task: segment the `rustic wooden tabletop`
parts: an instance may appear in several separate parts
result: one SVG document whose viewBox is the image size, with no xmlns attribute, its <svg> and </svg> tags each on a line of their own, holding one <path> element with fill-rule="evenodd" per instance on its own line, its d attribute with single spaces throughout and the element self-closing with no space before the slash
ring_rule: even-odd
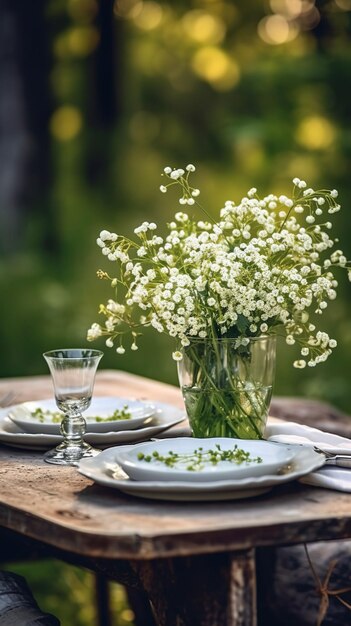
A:
<svg viewBox="0 0 351 626">
<path fill-rule="evenodd" d="M 101 568 L 109 575 L 126 583 L 127 577 L 146 591 L 153 603 L 159 626 L 191 626 L 252 626 L 256 625 L 255 549 L 260 546 L 271 546 L 351 537 L 351 499 L 349 494 L 304 486 L 294 483 L 276 487 L 270 492 L 253 499 L 218 502 L 172 502 L 138 499 L 98 485 L 78 473 L 76 468 L 45 464 L 42 457 L 43 453 L 17 449 L 0 445 L 0 526 L 83 562 L 94 569 Z M 182 400 L 178 388 L 122 372 L 98 372 L 94 395 L 118 395 L 164 401 L 182 408 Z M 0 397 L 10 390 L 14 392 L 17 402 L 52 397 L 52 389 L 49 377 L 0 380 Z M 301 403 L 306 412 L 309 403 Z M 186 586 L 190 579 L 192 592 Z"/>
</svg>

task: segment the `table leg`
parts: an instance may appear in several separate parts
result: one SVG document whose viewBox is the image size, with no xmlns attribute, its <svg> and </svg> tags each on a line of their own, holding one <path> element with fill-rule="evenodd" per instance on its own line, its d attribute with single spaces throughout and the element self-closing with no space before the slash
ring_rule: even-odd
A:
<svg viewBox="0 0 351 626">
<path fill-rule="evenodd" d="M 110 611 L 110 585 L 109 581 L 106 577 L 101 574 L 95 574 L 95 586 L 96 608 L 96 622 L 98 626 L 112 626 L 112 623 Z"/>
<path fill-rule="evenodd" d="M 218 626 L 257 626 L 255 559 L 254 549 L 245 551 L 175 558 L 135 563 L 136 571 L 143 587 L 148 595 L 154 613 L 157 626 Z"/>
</svg>

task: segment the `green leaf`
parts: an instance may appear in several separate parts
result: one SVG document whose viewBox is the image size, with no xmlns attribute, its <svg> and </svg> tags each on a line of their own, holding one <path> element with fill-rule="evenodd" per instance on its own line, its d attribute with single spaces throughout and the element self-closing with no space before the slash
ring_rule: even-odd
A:
<svg viewBox="0 0 351 626">
<path fill-rule="evenodd" d="M 238 317 L 236 324 L 237 327 L 240 333 L 240 334 L 245 335 L 246 333 L 246 331 L 249 325 L 249 322 L 247 318 L 241 314 L 239 314 Z"/>
</svg>

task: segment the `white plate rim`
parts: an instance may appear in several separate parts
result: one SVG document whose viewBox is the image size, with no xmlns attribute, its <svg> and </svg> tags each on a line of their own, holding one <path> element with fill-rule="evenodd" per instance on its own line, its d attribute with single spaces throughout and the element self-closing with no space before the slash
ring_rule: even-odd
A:
<svg viewBox="0 0 351 626">
<path fill-rule="evenodd" d="M 153 416 L 156 416 L 156 407 L 152 402 L 131 398 L 112 396 L 95 396 L 92 401 L 91 405 L 83 415 L 89 417 L 89 412 L 94 412 L 104 410 L 104 407 L 95 407 L 96 405 L 109 403 L 117 405 L 122 405 L 131 404 L 138 405 L 144 409 L 144 414 L 135 416 L 130 419 L 116 421 L 112 420 L 104 422 L 89 422 L 87 419 L 87 432 L 117 432 L 123 430 L 133 430 L 152 420 Z M 15 412 L 28 411 L 38 408 L 45 410 L 57 410 L 55 401 L 51 398 L 41 400 L 27 401 L 7 408 L 7 417 L 25 432 L 32 434 L 46 434 L 59 435 L 60 424 L 47 422 L 42 423 L 34 418 L 17 416 Z"/>
<path fill-rule="evenodd" d="M 309 448 L 291 445 L 287 447 L 297 449 L 293 460 L 297 468 L 287 473 L 279 475 L 263 475 L 255 477 L 232 480 L 204 482 L 150 481 L 133 481 L 126 476 L 119 480 L 111 477 L 109 467 L 113 461 L 115 466 L 115 457 L 116 449 L 109 448 L 96 457 L 89 459 L 82 459 L 79 464 L 78 471 L 88 478 L 101 485 L 113 488 L 127 494 L 142 497 L 151 497 L 155 499 L 189 499 L 189 495 L 200 494 L 205 498 L 212 499 L 213 492 L 223 492 L 228 493 L 228 489 L 233 492 L 270 487 L 292 481 L 312 472 L 323 465 L 324 461 L 321 455 Z"/>
<path fill-rule="evenodd" d="M 103 433 L 87 433 L 84 437 L 88 443 L 101 447 L 115 446 L 119 444 L 129 444 L 129 443 L 145 441 L 169 429 L 185 420 L 185 411 L 173 405 L 164 402 L 152 401 L 156 408 L 157 412 L 158 424 L 134 430 Z M 62 437 L 58 435 L 24 433 L 6 416 L 10 407 L 0 410 L 0 444 L 3 443 L 12 447 L 18 447 L 22 449 L 35 450 L 44 450 L 57 445 L 62 441 Z"/>
<path fill-rule="evenodd" d="M 276 473 L 281 467 L 285 466 L 291 461 L 293 454 L 289 446 L 276 444 L 262 440 L 241 440 L 236 438 L 214 437 L 208 438 L 179 437 L 172 439 L 136 444 L 128 450 L 116 450 L 116 461 L 130 478 L 137 480 L 144 480 L 140 477 L 144 472 L 146 479 L 154 482 L 163 481 L 178 481 L 203 482 L 225 480 L 232 478 L 242 478 L 246 475 L 255 476 L 270 473 Z M 251 450 L 251 455 L 266 456 L 265 451 L 271 450 L 273 459 L 262 463 L 248 466 L 242 465 L 236 465 L 212 468 L 201 472 L 187 472 L 186 469 L 180 470 L 175 470 L 165 467 L 139 462 L 135 457 L 138 453 L 147 450 L 151 447 L 155 450 L 168 448 L 176 452 L 185 448 L 212 448 L 219 444 L 225 450 L 229 445 L 235 445 L 239 448 Z M 216 478 L 216 474 L 222 476 Z"/>
</svg>

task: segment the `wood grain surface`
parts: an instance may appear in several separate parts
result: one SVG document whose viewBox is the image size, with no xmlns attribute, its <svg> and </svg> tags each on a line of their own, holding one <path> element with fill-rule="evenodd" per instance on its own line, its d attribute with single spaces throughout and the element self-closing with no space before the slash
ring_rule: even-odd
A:
<svg viewBox="0 0 351 626">
<path fill-rule="evenodd" d="M 19 450 L 0 445 L 0 525 L 64 550 L 91 557 L 133 559 L 150 559 L 244 549 L 259 546 L 338 538 L 350 537 L 351 525 L 351 499 L 348 494 L 293 484 L 278 487 L 269 493 L 253 499 L 228 502 L 186 503 L 164 502 L 139 499 L 99 486 L 79 474 L 75 468 L 44 464 L 42 453 Z M 177 388 L 122 372 L 102 371 L 97 375 L 95 395 L 120 395 L 164 401 L 182 407 L 182 399 Z M 0 381 L 0 396 L 11 389 L 16 395 L 18 401 L 51 397 L 52 391 L 49 376 Z"/>
<path fill-rule="evenodd" d="M 81 565 L 132 588 L 141 613 L 148 616 L 148 623 L 162 626 L 257 626 L 255 557 L 256 547 L 281 545 L 328 539 L 341 539 L 351 536 L 351 499 L 349 494 L 307 487 L 296 483 L 278 487 L 262 496 L 247 500 L 202 503 L 154 501 L 134 498 L 100 486 L 80 475 L 75 468 L 45 464 L 41 453 L 21 450 L 0 445 L 0 549 L 9 555 L 21 554 L 51 556 Z M 174 387 L 118 371 L 100 371 L 96 378 L 95 395 L 122 396 L 165 402 L 183 408 L 180 390 Z M 291 419 L 343 434 L 349 434 L 349 418 L 325 404 L 291 398 L 274 398 L 271 414 L 284 419 Z M 11 402 L 50 398 L 53 394 L 50 377 L 38 377 L 0 380 L 0 400 L 11 391 L 14 395 Z"/>
</svg>

